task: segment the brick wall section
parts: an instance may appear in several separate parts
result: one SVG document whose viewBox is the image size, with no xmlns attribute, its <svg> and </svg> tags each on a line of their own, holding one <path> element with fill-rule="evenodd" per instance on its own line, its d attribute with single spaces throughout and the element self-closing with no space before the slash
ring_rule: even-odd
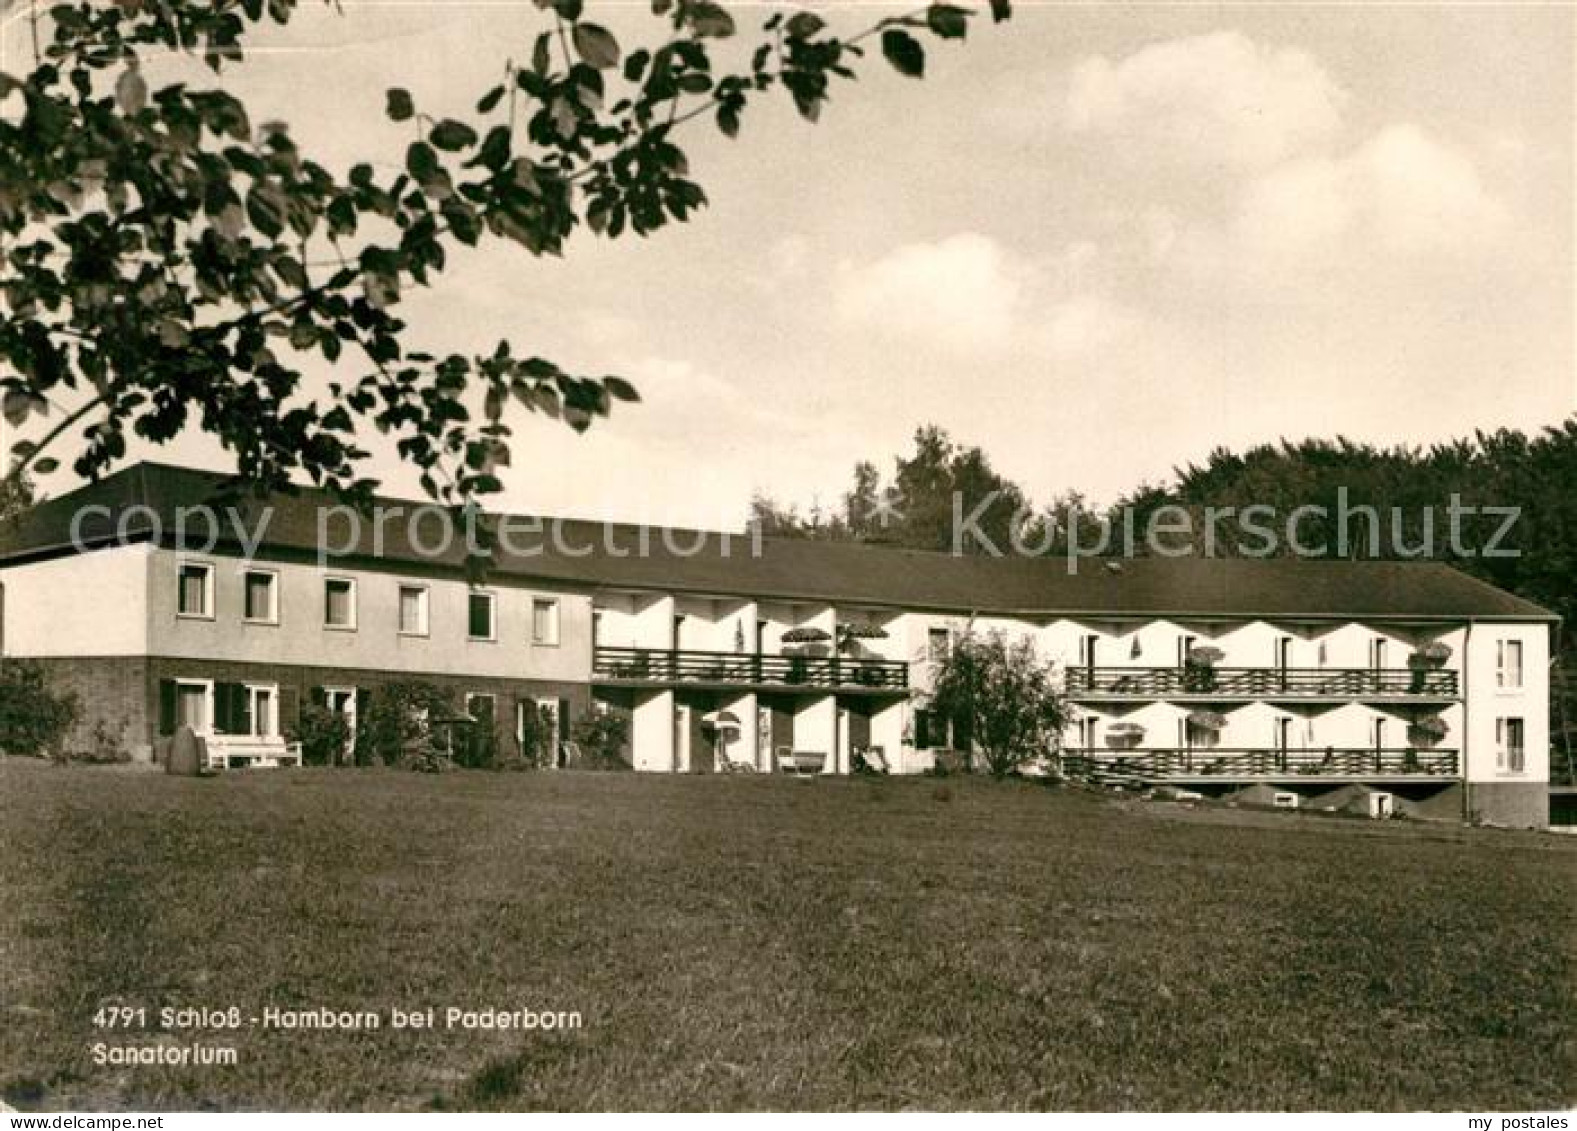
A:
<svg viewBox="0 0 1577 1131">
<path fill-rule="evenodd" d="M 282 690 L 293 687 L 297 704 L 309 703 L 311 689 L 328 686 L 373 689 L 391 682 L 423 681 L 461 693 L 493 694 L 501 730 L 512 735 L 517 701 L 559 697 L 569 702 L 572 721 L 588 709 L 591 699 L 589 684 L 430 673 L 415 674 L 329 667 L 311 667 L 154 657 L 126 658 L 54 658 L 39 660 L 56 688 L 77 693 L 83 711 L 68 741 L 68 748 L 87 748 L 97 722 L 121 732 L 127 751 L 137 760 L 151 760 L 157 738 L 160 681 L 167 679 L 203 679 L 221 682 L 277 684 Z M 280 717 L 281 731 L 293 726 L 295 718 Z"/>
<path fill-rule="evenodd" d="M 118 735 L 124 749 L 136 760 L 148 760 L 151 756 L 151 727 L 156 721 L 148 718 L 148 660 L 142 657 L 91 657 L 87 658 L 50 658 L 33 660 L 46 672 L 53 690 L 74 693 L 80 702 L 79 720 L 65 738 L 67 752 L 83 752 L 92 748 L 95 729 L 101 724 L 113 735 Z"/>
</svg>

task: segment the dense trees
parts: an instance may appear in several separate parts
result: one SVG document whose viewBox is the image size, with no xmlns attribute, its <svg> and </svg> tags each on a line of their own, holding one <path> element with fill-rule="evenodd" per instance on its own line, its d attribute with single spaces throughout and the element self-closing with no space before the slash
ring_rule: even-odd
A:
<svg viewBox="0 0 1577 1131">
<path fill-rule="evenodd" d="M 504 340 L 484 355 L 413 350 L 397 307 L 409 288 L 436 284 L 455 248 L 508 240 L 534 256 L 558 255 L 577 226 L 608 238 L 650 234 L 689 217 L 707 201 L 679 142 L 681 126 L 701 118 L 733 137 L 750 102 L 781 91 L 811 121 L 872 47 L 903 75 L 923 75 L 926 37 L 963 39 L 973 12 L 940 1 L 841 36 L 816 12 L 772 10 L 731 67 L 716 45 L 736 32 L 735 16 L 714 0 L 651 0 L 656 32 L 646 44 L 622 44 L 576 0 L 538 0 L 540 32 L 482 64 L 474 108 L 464 119 L 432 117 L 400 86 L 375 96 L 412 134 L 404 155 L 371 153 L 344 172 L 331 169 L 298 147 L 285 122 L 258 122 L 224 84 L 150 83 L 153 57 L 170 50 L 201 58 L 217 76 L 242 63 L 260 25 L 288 23 L 300 0 L 124 0 L 103 4 L 56 3 L 38 23 L 32 70 L 0 76 L 0 251 L 0 414 L 29 437 L 14 447 L 11 474 L 52 469 L 66 440 L 80 476 L 101 474 L 125 454 L 128 434 L 163 443 L 194 424 L 234 451 L 241 474 L 261 486 L 284 486 L 294 471 L 356 498 L 372 490 L 361 442 L 372 428 L 388 436 L 435 496 L 455 502 L 496 490 L 511 453 L 507 406 L 546 414 L 580 429 L 636 392 L 619 377 L 575 375 Z M 315 356 L 335 367 L 328 390 L 306 387 L 303 369 Z M 993 20 L 1008 18 L 1008 0 L 989 0 Z"/>
</svg>

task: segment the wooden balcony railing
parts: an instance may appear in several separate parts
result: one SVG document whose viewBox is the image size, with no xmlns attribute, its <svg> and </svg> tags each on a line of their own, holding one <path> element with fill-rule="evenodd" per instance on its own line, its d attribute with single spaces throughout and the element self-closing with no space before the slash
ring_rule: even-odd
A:
<svg viewBox="0 0 1577 1131">
<path fill-rule="evenodd" d="M 1078 697 L 1168 698 L 1177 696 L 1354 698 L 1370 696 L 1446 699 L 1458 697 L 1458 674 L 1453 670 L 1437 669 L 1299 668 L 1211 668 L 1201 667 L 1131 668 L 1078 666 L 1066 669 L 1067 691 Z"/>
<path fill-rule="evenodd" d="M 833 656 L 821 657 L 711 651 L 598 646 L 594 649 L 593 676 L 601 680 L 638 683 L 676 683 L 691 682 L 725 685 L 781 685 L 787 687 L 892 690 L 902 691 L 908 688 L 908 665 L 900 661 Z"/>
<path fill-rule="evenodd" d="M 1103 775 L 1150 779 L 1219 777 L 1223 779 L 1246 778 L 1289 778 L 1454 777 L 1458 771 L 1458 753 L 1455 749 L 1349 748 L 1286 751 L 1260 748 L 1174 748 L 1125 751 L 1085 748 L 1064 750 L 1064 764 L 1072 771 L 1086 771 Z"/>
</svg>

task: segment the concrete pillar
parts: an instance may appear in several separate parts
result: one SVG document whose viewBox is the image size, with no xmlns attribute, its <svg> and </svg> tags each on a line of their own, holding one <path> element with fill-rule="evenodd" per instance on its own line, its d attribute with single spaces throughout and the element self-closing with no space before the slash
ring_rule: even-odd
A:
<svg viewBox="0 0 1577 1131">
<path fill-rule="evenodd" d="M 826 694 L 803 700 L 796 706 L 794 728 L 794 748 L 798 750 L 823 752 L 827 755 L 823 773 L 837 773 L 838 724 L 836 695 Z"/>
<path fill-rule="evenodd" d="M 639 694 L 633 710 L 631 737 L 634 768 L 639 771 L 658 772 L 673 772 L 676 767 L 674 694 L 670 689 Z"/>
<path fill-rule="evenodd" d="M 894 700 L 874 707 L 871 717 L 871 745 L 881 747 L 890 770 L 894 774 L 904 772 L 903 745 L 902 746 L 905 704 L 903 700 Z"/>
</svg>

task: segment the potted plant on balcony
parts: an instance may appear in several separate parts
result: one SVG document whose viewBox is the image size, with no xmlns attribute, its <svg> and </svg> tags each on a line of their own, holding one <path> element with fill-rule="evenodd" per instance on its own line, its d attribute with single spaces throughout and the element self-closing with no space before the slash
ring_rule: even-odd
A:
<svg viewBox="0 0 1577 1131">
<path fill-rule="evenodd" d="M 1430 748 L 1442 741 L 1449 732 L 1449 725 L 1438 715 L 1430 715 L 1415 720 L 1409 724 L 1407 735 L 1409 742 L 1416 746 Z"/>
<path fill-rule="evenodd" d="M 1147 731 L 1144 726 L 1136 722 L 1117 722 L 1107 729 L 1107 735 L 1110 743 L 1114 749 L 1123 750 L 1134 750 L 1143 740 Z"/>
<path fill-rule="evenodd" d="M 1453 653 L 1451 646 L 1442 641 L 1434 641 L 1412 652 L 1408 659 L 1410 674 L 1409 692 L 1417 695 L 1426 691 L 1429 681 L 1428 672 L 1441 668 Z"/>
<path fill-rule="evenodd" d="M 1206 645 L 1191 647 L 1185 657 L 1183 676 L 1184 690 L 1191 692 L 1207 692 L 1215 690 L 1216 686 L 1215 666 L 1224 658 L 1224 653 L 1217 647 Z"/>
</svg>

